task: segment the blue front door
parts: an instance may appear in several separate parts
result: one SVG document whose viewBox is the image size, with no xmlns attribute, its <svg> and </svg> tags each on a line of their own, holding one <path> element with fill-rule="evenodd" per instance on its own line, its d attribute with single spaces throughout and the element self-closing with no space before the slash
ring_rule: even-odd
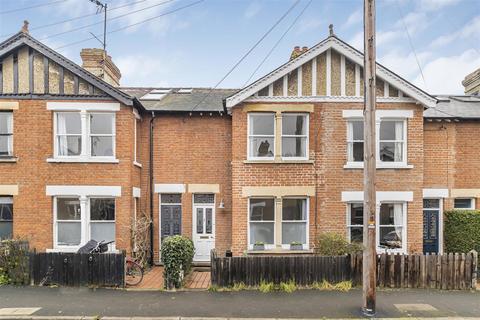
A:
<svg viewBox="0 0 480 320">
<path fill-rule="evenodd" d="M 439 249 L 439 226 L 440 204 L 440 199 L 423 199 L 424 206 L 423 215 L 423 253 L 438 253 Z"/>
</svg>

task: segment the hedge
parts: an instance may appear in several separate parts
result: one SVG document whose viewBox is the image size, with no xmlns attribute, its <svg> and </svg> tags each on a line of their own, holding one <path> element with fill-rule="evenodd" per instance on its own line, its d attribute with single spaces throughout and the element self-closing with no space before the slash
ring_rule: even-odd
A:
<svg viewBox="0 0 480 320">
<path fill-rule="evenodd" d="M 8 284 L 21 285 L 28 284 L 30 280 L 29 247 L 28 242 L 20 240 L 2 240 L 0 243 L 0 285 Z"/>
<path fill-rule="evenodd" d="M 472 250 L 480 251 L 480 210 L 453 210 L 451 211 L 445 211 L 444 216 L 445 216 L 444 229 L 444 236 L 445 250 L 448 252 L 468 252 Z"/>
<path fill-rule="evenodd" d="M 161 255 L 164 266 L 164 276 L 165 288 L 170 289 L 181 287 L 184 278 L 190 270 L 194 254 L 194 246 L 192 240 L 184 236 L 174 236 L 168 237 L 162 242 Z"/>
</svg>

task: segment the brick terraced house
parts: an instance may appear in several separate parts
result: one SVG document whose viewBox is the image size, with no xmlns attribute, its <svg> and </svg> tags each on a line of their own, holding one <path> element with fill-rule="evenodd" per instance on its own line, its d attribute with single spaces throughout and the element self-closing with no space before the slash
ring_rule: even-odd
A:
<svg viewBox="0 0 480 320">
<path fill-rule="evenodd" d="M 361 241 L 363 226 L 363 55 L 333 34 L 310 49 L 296 47 L 290 61 L 246 87 L 238 90 L 199 88 L 151 88 L 119 87 L 121 73 L 107 54 L 97 49 L 82 49 L 83 68 L 33 38 L 24 30 L 0 44 L 0 236 L 24 237 L 39 251 L 74 251 L 90 239 L 114 241 L 110 249 L 132 251 L 131 227 L 140 214 L 152 217 L 151 234 L 153 259 L 158 263 L 162 238 L 179 233 L 191 237 L 196 247 L 195 262 L 208 262 L 211 249 L 235 254 L 312 254 L 316 235 L 326 231 L 338 232 L 353 241 Z M 401 252 L 442 252 L 443 209 L 479 207 L 480 187 L 477 139 L 480 135 L 480 97 L 474 95 L 458 96 L 431 96 L 378 63 L 377 68 L 377 249 Z M 264 250 L 255 250 L 254 245 L 264 243 Z M 477 87 L 469 77 L 468 87 Z"/>
</svg>

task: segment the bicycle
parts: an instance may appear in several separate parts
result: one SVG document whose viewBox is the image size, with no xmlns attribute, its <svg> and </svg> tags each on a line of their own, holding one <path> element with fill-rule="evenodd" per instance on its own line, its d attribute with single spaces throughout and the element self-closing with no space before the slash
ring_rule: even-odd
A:
<svg viewBox="0 0 480 320">
<path fill-rule="evenodd" d="M 142 266 L 135 261 L 132 257 L 127 257 L 125 266 L 126 270 L 125 275 L 125 281 L 128 286 L 135 286 L 139 284 L 142 280 L 143 278 L 143 270 Z"/>
</svg>

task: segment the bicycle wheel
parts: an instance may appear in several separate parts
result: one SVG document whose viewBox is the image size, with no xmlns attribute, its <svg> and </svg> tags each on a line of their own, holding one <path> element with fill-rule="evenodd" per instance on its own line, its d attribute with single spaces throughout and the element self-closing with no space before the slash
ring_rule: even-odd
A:
<svg viewBox="0 0 480 320">
<path fill-rule="evenodd" d="M 126 277 L 125 281 L 128 286 L 135 286 L 139 284 L 142 281 L 143 277 L 143 270 L 141 266 L 135 262 L 133 261 L 127 261 L 126 264 Z"/>
</svg>

